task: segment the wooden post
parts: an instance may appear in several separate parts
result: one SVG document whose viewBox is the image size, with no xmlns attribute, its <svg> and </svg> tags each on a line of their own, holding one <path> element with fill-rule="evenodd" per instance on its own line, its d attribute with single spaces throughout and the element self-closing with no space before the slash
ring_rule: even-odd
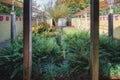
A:
<svg viewBox="0 0 120 80">
<path fill-rule="evenodd" d="M 23 80 L 31 80 L 31 76 L 32 64 L 32 0 L 24 0 L 24 28 L 23 33 L 24 31 L 24 50 L 23 48 L 24 52 L 24 59 L 23 62 L 24 60 L 23 66 L 24 64 L 23 68 L 24 66 L 23 71 Z"/>
<path fill-rule="evenodd" d="M 16 37 L 16 16 L 14 8 L 14 4 L 15 0 L 12 0 L 12 5 L 11 18 L 11 43 L 13 43 L 15 41 Z"/>
<path fill-rule="evenodd" d="M 16 18 L 15 11 L 12 11 L 11 14 L 11 43 L 13 43 L 15 41 L 16 37 Z"/>
<path fill-rule="evenodd" d="M 113 14 L 110 10 L 110 12 L 108 16 L 108 33 L 109 37 L 112 37 L 113 39 Z"/>
<path fill-rule="evenodd" d="M 91 80 L 99 80 L 99 0 L 91 0 L 91 25 L 90 34 L 91 38 L 90 36 L 91 41 L 90 46 L 90 54 L 91 68 Z"/>
</svg>

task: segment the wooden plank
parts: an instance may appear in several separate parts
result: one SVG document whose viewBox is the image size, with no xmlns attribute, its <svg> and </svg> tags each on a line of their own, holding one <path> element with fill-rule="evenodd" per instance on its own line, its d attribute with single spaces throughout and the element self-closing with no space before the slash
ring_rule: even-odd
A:
<svg viewBox="0 0 120 80">
<path fill-rule="evenodd" d="M 91 37 L 90 36 L 91 41 L 90 48 L 90 54 L 91 68 L 91 80 L 99 80 L 99 0 L 91 0 L 91 24 L 90 28 L 91 27 L 90 31 L 90 35 Z"/>
<path fill-rule="evenodd" d="M 24 0 L 24 31 L 23 29 L 24 35 L 24 50 L 23 48 L 24 52 L 24 61 L 23 59 L 24 63 L 23 66 L 24 64 L 23 68 L 24 66 L 23 71 L 23 80 L 31 80 L 31 76 L 32 62 L 32 0 Z"/>
</svg>

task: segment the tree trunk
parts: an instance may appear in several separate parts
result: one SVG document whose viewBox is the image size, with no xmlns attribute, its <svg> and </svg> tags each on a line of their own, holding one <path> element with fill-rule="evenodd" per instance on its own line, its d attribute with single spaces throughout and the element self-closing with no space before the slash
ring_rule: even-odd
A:
<svg viewBox="0 0 120 80">
<path fill-rule="evenodd" d="M 54 20 L 55 24 L 55 27 L 57 30 L 58 26 L 58 20 Z"/>
</svg>

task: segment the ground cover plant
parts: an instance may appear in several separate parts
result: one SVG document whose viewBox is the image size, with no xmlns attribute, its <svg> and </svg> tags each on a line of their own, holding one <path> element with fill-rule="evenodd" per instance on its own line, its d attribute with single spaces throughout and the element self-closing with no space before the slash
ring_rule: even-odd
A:
<svg viewBox="0 0 120 80">
<path fill-rule="evenodd" d="M 32 39 L 33 44 L 32 49 L 33 53 L 32 57 L 33 59 L 33 61 L 32 66 L 33 64 L 32 71 L 32 80 L 89 80 L 90 76 L 90 68 L 89 64 L 90 58 L 89 60 L 90 50 L 90 37 L 89 33 L 77 30 L 70 29 L 63 29 L 61 28 L 55 32 L 55 35 L 53 36 L 43 36 L 38 33 L 33 33 L 33 41 Z M 2 50 L 0 52 L 0 80 L 22 80 L 23 60 L 23 41 L 22 43 L 23 38 L 22 37 L 18 37 L 18 39 L 12 44 L 11 44 Z M 119 71 L 120 69 L 120 62 L 119 64 L 120 56 L 120 45 L 119 41 L 112 39 L 106 36 L 100 36 L 100 51 L 99 49 L 100 55 L 99 54 L 100 62 L 100 69 L 99 74 L 100 72 L 100 80 L 106 80 L 110 78 L 113 79 L 117 78 L 118 79 L 120 75 Z M 45 33 L 43 32 L 42 32 L 43 34 Z"/>
<path fill-rule="evenodd" d="M 42 23 L 37 24 L 39 25 L 34 25 L 32 28 L 34 34 L 37 35 L 39 34 L 45 37 L 50 37 L 48 36 L 52 37 L 50 36 L 55 36 L 55 31 L 56 31 L 55 27 L 49 25 L 49 24 L 41 22 Z"/>
</svg>

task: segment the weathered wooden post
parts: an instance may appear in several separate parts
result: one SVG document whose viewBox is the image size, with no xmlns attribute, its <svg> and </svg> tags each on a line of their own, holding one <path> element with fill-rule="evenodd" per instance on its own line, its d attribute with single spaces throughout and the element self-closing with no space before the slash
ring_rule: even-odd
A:
<svg viewBox="0 0 120 80">
<path fill-rule="evenodd" d="M 110 10 L 110 12 L 108 16 L 108 33 L 109 37 L 113 38 L 113 14 Z"/>
<path fill-rule="evenodd" d="M 90 54 L 91 68 L 91 80 L 99 80 L 99 0 L 91 0 L 91 17 L 90 21 L 91 19 L 91 24 L 90 29 L 91 27 L 90 32 L 90 34 L 91 38 L 90 36 L 91 41 L 90 46 Z"/>
<path fill-rule="evenodd" d="M 23 80 L 31 80 L 31 76 L 32 64 L 32 0 L 24 0 L 24 25 L 23 23 L 24 29 L 23 31 L 24 35 L 23 33 L 24 37 L 24 50 L 23 48 L 24 52 L 24 59 L 23 62 L 24 60 L 23 66 L 24 64 L 23 69 Z"/>
<path fill-rule="evenodd" d="M 16 37 L 16 16 L 15 12 L 14 7 L 15 0 L 12 0 L 12 5 L 11 18 L 11 43 L 15 41 Z"/>
<path fill-rule="evenodd" d="M 112 8 L 114 1 L 115 0 L 107 0 L 109 5 L 110 11 L 109 9 L 108 20 L 108 33 L 109 37 L 112 37 L 113 39 L 113 12 Z"/>
</svg>

